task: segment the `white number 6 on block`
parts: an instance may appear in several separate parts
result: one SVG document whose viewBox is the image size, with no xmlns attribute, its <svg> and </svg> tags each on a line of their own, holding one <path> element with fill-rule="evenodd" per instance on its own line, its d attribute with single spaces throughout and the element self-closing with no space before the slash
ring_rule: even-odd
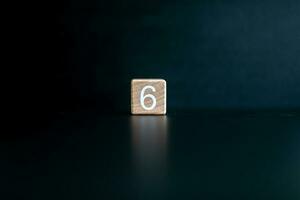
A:
<svg viewBox="0 0 300 200">
<path fill-rule="evenodd" d="M 150 94 L 148 94 L 144 96 L 144 94 L 147 89 L 151 89 L 153 91 L 151 92 L 156 92 L 156 90 L 153 86 L 149 86 L 150 85 L 143 87 L 143 88 L 140 95 L 140 103 L 143 108 L 143 109 L 147 110 L 151 110 L 155 108 L 156 104 L 156 99 L 154 95 Z M 144 104 L 146 98 L 151 98 L 152 100 L 152 105 L 148 107 Z"/>
</svg>

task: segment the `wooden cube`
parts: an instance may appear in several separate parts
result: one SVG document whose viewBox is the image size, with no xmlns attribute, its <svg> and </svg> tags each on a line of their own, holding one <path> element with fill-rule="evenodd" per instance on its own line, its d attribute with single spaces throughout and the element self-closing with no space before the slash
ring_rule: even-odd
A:
<svg viewBox="0 0 300 200">
<path fill-rule="evenodd" d="M 140 114 L 159 115 L 166 114 L 166 81 L 162 79 L 133 79 L 131 82 L 131 113 L 134 114 Z"/>
</svg>

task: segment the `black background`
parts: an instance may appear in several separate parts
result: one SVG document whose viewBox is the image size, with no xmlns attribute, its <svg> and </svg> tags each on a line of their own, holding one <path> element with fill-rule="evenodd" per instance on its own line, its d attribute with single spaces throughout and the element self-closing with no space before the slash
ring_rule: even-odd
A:
<svg viewBox="0 0 300 200">
<path fill-rule="evenodd" d="M 30 65 L 20 74 L 23 78 L 20 83 L 25 105 L 31 105 L 30 110 L 44 113 L 92 108 L 107 112 L 129 112 L 130 96 L 130 79 L 135 78 L 165 78 L 168 84 L 168 111 L 175 109 L 299 109 L 300 105 L 300 5 L 299 1 L 183 1 L 124 1 L 78 0 L 76 1 L 51 2 L 40 5 L 41 9 L 35 8 L 31 18 L 23 20 L 27 23 L 23 31 L 24 53 L 31 52 L 27 59 Z"/>
</svg>

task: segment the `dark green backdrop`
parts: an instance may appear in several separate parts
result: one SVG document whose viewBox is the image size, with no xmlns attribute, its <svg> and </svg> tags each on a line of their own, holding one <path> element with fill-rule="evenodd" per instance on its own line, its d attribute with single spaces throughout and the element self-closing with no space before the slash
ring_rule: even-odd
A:
<svg viewBox="0 0 300 200">
<path fill-rule="evenodd" d="M 91 0 L 74 0 L 63 3 L 57 3 L 60 7 L 59 12 L 48 13 L 53 15 L 58 26 L 47 40 L 54 38 L 57 44 L 49 59 L 56 61 L 48 68 L 53 72 L 45 83 L 54 93 L 47 93 L 46 97 L 53 98 L 54 105 L 61 108 L 96 107 L 110 111 L 129 111 L 129 86 L 131 78 L 163 78 L 167 80 L 168 86 L 168 109 L 184 109 L 219 108 L 249 109 L 256 108 L 262 109 L 277 108 L 300 109 L 300 2 L 296 0 L 290 1 L 263 0 L 223 1 L 219 0 L 203 1 L 171 1 L 145 0 L 113 1 Z M 105 103 L 105 108 L 100 108 Z"/>
</svg>

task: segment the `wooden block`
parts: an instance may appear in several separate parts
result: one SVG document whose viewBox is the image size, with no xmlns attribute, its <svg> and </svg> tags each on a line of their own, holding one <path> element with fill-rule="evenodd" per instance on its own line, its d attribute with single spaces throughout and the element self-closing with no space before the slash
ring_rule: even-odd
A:
<svg viewBox="0 0 300 200">
<path fill-rule="evenodd" d="M 142 114 L 159 115 L 166 114 L 166 81 L 162 79 L 133 79 L 131 82 L 131 113 L 134 114 Z"/>
</svg>

